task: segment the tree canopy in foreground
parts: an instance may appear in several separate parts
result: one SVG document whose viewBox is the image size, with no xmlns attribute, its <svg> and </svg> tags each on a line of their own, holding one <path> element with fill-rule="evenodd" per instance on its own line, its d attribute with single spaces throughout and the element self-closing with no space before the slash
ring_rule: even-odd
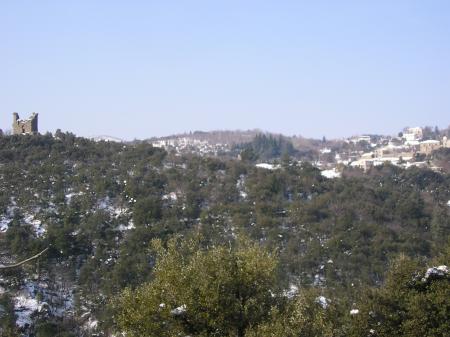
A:
<svg viewBox="0 0 450 337">
<path fill-rule="evenodd" d="M 198 249 L 194 242 L 181 243 L 175 238 L 168 242 L 166 249 L 159 240 L 153 241 L 153 247 L 156 252 L 157 258 L 153 280 L 135 290 L 128 289 L 124 291 L 117 304 L 118 312 L 116 319 L 119 326 L 131 336 L 167 336 L 184 335 L 207 336 L 243 336 L 248 328 L 258 324 L 267 318 L 271 308 L 275 305 L 277 300 L 276 279 L 277 260 L 274 254 L 261 248 L 256 244 L 245 242 L 239 243 L 236 249 L 220 246 L 205 250 Z"/>
<path fill-rule="evenodd" d="M 445 265 L 424 269 L 415 261 L 402 256 L 393 262 L 387 276 L 386 283 L 380 288 L 369 288 L 360 295 L 360 300 L 351 306 L 346 303 L 334 302 L 319 295 L 319 290 L 302 288 L 299 293 L 290 296 L 283 292 L 276 276 L 278 263 L 276 254 L 263 248 L 259 244 L 244 240 L 237 243 L 235 247 L 219 246 L 203 249 L 193 240 L 184 241 L 174 237 L 164 247 L 160 240 L 155 240 L 151 243 L 157 259 L 152 280 L 136 289 L 127 288 L 115 303 L 115 319 L 119 331 L 124 332 L 129 336 L 171 336 L 282 337 L 389 336 L 408 337 L 423 336 L 444 337 L 450 330 L 448 319 L 450 312 L 450 280 L 448 269 Z"/>
</svg>

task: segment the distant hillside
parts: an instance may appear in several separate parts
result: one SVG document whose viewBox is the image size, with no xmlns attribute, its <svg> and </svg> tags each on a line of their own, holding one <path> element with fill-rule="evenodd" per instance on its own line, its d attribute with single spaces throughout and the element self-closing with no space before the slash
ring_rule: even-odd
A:
<svg viewBox="0 0 450 337">
<path fill-rule="evenodd" d="M 328 179 L 311 163 L 287 159 L 279 165 L 257 166 L 250 161 L 176 153 L 157 148 L 145 142 L 135 143 L 97 142 L 68 133 L 31 136 L 0 136 L 0 265 L 10 265 L 33 256 L 49 248 L 38 261 L 0 274 L 0 328 L 7 327 L 21 333 L 7 335 L 37 336 L 74 336 L 112 336 L 115 328 L 109 304 L 127 287 L 135 288 L 153 279 L 155 255 L 149 248 L 153 239 L 160 239 L 165 245 L 172 237 L 197 238 L 203 250 L 222 245 L 229 247 L 244 237 L 276 252 L 279 259 L 280 289 L 287 289 L 289 285 L 316 289 L 333 303 L 344 303 L 340 317 L 347 318 L 358 290 L 382 284 L 389 261 L 400 254 L 431 262 L 447 250 L 450 234 L 450 176 L 420 168 L 403 169 L 392 165 L 382 165 L 366 171 L 343 167 L 342 178 Z M 261 149 L 292 150 L 287 142 L 260 136 L 255 144 L 269 143 Z M 447 160 L 449 153 L 441 151 L 438 159 Z M 163 309 L 158 300 L 156 310 Z"/>
<path fill-rule="evenodd" d="M 249 143 L 254 142 L 256 137 L 262 135 L 269 137 L 278 138 L 282 137 L 286 141 L 291 142 L 294 148 L 301 151 L 308 151 L 312 150 L 316 151 L 325 145 L 340 143 L 340 141 L 329 141 L 325 144 L 323 140 L 305 138 L 301 136 L 286 136 L 282 134 L 269 132 L 257 129 L 251 130 L 226 130 L 204 131 L 196 131 L 188 133 L 177 134 L 161 137 L 154 137 L 147 139 L 148 142 L 152 142 L 162 140 L 187 138 L 193 140 L 205 141 L 212 145 L 222 144 L 226 144 L 232 147 L 239 144 Z"/>
<path fill-rule="evenodd" d="M 161 137 L 154 137 L 147 140 L 149 141 L 164 140 L 178 138 L 183 138 L 194 139 L 202 141 L 206 141 L 212 144 L 227 144 L 232 145 L 237 143 L 241 143 L 248 142 L 252 141 L 255 136 L 262 133 L 264 134 L 268 134 L 270 133 L 255 129 L 253 130 L 247 130 L 243 131 L 239 130 L 231 130 L 199 131 L 194 131 L 194 132 L 178 134 Z"/>
<path fill-rule="evenodd" d="M 101 135 L 97 136 L 91 137 L 91 139 L 97 142 L 99 141 L 116 142 L 120 142 L 118 143 L 124 142 L 124 140 L 116 137 L 105 135 Z"/>
</svg>

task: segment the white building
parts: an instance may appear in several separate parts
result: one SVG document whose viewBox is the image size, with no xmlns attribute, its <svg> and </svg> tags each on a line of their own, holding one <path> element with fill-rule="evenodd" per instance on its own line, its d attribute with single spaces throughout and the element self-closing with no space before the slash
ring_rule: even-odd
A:
<svg viewBox="0 0 450 337">
<path fill-rule="evenodd" d="M 416 141 L 418 141 L 422 139 L 423 137 L 423 132 L 422 128 L 418 127 L 414 127 L 412 128 L 408 128 L 404 130 L 402 138 L 407 142 Z"/>
<path fill-rule="evenodd" d="M 449 139 L 445 136 L 444 135 L 442 142 L 442 146 L 448 148 L 450 148 L 450 139 Z"/>
</svg>

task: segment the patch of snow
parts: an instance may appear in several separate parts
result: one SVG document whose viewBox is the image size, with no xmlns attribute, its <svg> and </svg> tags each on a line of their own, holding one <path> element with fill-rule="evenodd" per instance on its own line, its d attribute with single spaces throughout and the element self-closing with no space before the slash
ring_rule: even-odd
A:
<svg viewBox="0 0 450 337">
<path fill-rule="evenodd" d="M 2 217 L 0 220 L 0 232 L 6 232 L 8 230 L 10 222 L 13 220 L 9 218 Z"/>
<path fill-rule="evenodd" d="M 355 315 L 359 314 L 359 309 L 353 309 L 350 311 L 350 315 Z"/>
<path fill-rule="evenodd" d="M 101 135 L 97 136 L 91 137 L 92 140 L 96 142 L 104 141 L 107 142 L 113 142 L 122 143 L 125 141 L 121 139 L 116 137 L 105 135 Z"/>
<path fill-rule="evenodd" d="M 82 313 L 79 317 L 85 321 L 83 324 L 83 329 L 86 331 L 91 332 L 96 329 L 97 329 L 98 325 L 98 320 L 97 320 L 91 316 L 92 314 L 90 310 L 88 310 L 85 306 L 81 306 L 82 310 L 87 310 L 87 311 Z"/>
<path fill-rule="evenodd" d="M 325 280 L 326 280 L 324 276 L 317 274 L 314 277 L 313 285 L 314 284 L 316 286 L 320 286 L 324 284 Z"/>
<path fill-rule="evenodd" d="M 92 330 L 96 329 L 98 325 L 98 321 L 96 320 L 92 320 L 94 319 L 89 318 L 88 322 L 84 325 L 89 329 Z"/>
<path fill-rule="evenodd" d="M 440 144 L 440 141 L 436 140 L 426 140 L 419 143 L 422 144 L 433 144 L 435 145 Z"/>
<path fill-rule="evenodd" d="M 111 206 L 110 198 L 108 197 L 98 200 L 97 205 L 98 209 L 104 210 L 108 210 Z"/>
<path fill-rule="evenodd" d="M 447 203 L 447 207 L 448 205 L 450 208 L 450 199 Z"/>
<path fill-rule="evenodd" d="M 74 306 L 73 291 L 60 283 L 56 289 L 49 289 L 47 282 L 38 282 L 25 280 L 26 282 L 15 295 L 13 298 L 14 306 L 14 310 L 17 318 L 16 323 L 19 327 L 25 327 L 33 322 L 32 318 L 34 313 L 47 310 L 57 317 L 65 317 L 70 313 Z M 38 300 L 37 294 L 42 295 L 42 300 Z M 47 303 L 52 303 L 51 307 Z"/>
<path fill-rule="evenodd" d="M 341 176 L 341 173 L 339 172 L 334 168 L 333 169 L 327 170 L 325 170 L 321 171 L 321 175 L 329 179 L 338 178 L 342 177 Z"/>
<path fill-rule="evenodd" d="M 22 294 L 14 297 L 14 310 L 17 317 L 16 325 L 22 328 L 27 325 L 31 325 L 32 321 L 31 316 L 34 312 L 38 311 L 39 312 L 42 308 L 42 304 L 39 304 L 37 300 L 34 298 L 29 297 L 29 294 Z"/>
<path fill-rule="evenodd" d="M 445 265 L 440 265 L 442 266 L 428 268 L 425 274 L 424 278 L 422 278 L 423 283 L 424 282 L 426 281 L 431 277 L 443 277 L 447 275 L 449 271 L 448 272 L 448 267 Z"/>
<path fill-rule="evenodd" d="M 176 316 L 179 315 L 180 315 L 186 312 L 187 308 L 185 304 L 182 305 L 170 311 L 171 314 Z"/>
<path fill-rule="evenodd" d="M 288 298 L 292 298 L 296 296 L 298 294 L 299 288 L 295 285 L 291 284 L 288 289 L 283 292 L 283 295 Z"/>
<path fill-rule="evenodd" d="M 267 163 L 260 163 L 255 165 L 257 166 L 255 167 L 271 170 L 275 170 L 280 168 L 281 167 L 280 165 L 276 165 Z"/>
<path fill-rule="evenodd" d="M 0 232 L 5 232 L 7 231 L 12 220 L 14 216 L 14 213 L 17 208 L 17 204 L 13 197 L 11 197 L 11 205 L 7 207 L 6 212 L 0 219 Z"/>
<path fill-rule="evenodd" d="M 66 194 L 65 197 L 65 198 L 67 202 L 67 204 L 70 204 L 73 198 L 73 197 L 80 196 L 84 194 L 85 193 L 81 191 L 79 192 L 71 192 Z"/>
<path fill-rule="evenodd" d="M 113 207 L 112 212 L 112 213 L 117 219 L 120 216 L 125 214 L 128 213 L 129 209 L 126 207 Z"/>
<path fill-rule="evenodd" d="M 320 296 L 316 298 L 315 302 L 319 304 L 324 309 L 326 309 L 328 307 L 330 300 L 323 296 Z"/>
<path fill-rule="evenodd" d="M 40 220 L 34 218 L 36 217 L 33 215 L 27 214 L 24 218 L 25 223 L 32 226 L 37 237 L 43 237 L 47 231 L 45 227 Z"/>
<path fill-rule="evenodd" d="M 167 200 L 176 201 L 178 198 L 177 194 L 175 192 L 171 192 L 167 194 L 162 196 L 162 200 Z"/>
<path fill-rule="evenodd" d="M 245 177 L 242 173 L 239 177 L 238 181 L 237 179 L 236 187 L 239 192 L 239 194 L 242 199 L 246 199 L 248 196 L 248 195 L 245 191 Z"/>
<path fill-rule="evenodd" d="M 109 265 L 113 263 L 114 259 L 113 257 L 109 257 L 105 260 L 104 264 L 105 262 L 105 265 Z"/>
<path fill-rule="evenodd" d="M 77 229 L 71 233 L 72 236 L 76 236 L 81 233 L 81 229 L 77 228 L 79 229 Z"/>
<path fill-rule="evenodd" d="M 130 220 L 128 224 L 129 225 L 124 225 L 122 224 L 117 227 L 117 230 L 120 231 L 125 231 L 130 230 L 135 228 L 135 226 L 133 220 Z"/>
<path fill-rule="evenodd" d="M 118 206 L 117 203 L 113 203 L 108 196 L 107 198 L 99 199 L 97 202 L 97 209 L 106 211 L 108 213 L 116 218 L 121 217 L 119 216 L 126 214 L 130 210 L 126 207 Z M 132 197 L 129 202 L 136 202 Z"/>
</svg>

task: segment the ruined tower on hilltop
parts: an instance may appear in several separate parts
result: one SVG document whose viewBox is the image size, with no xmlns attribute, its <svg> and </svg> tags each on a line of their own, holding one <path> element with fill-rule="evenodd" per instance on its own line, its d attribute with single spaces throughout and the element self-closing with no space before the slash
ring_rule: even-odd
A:
<svg viewBox="0 0 450 337">
<path fill-rule="evenodd" d="M 24 120 L 19 119 L 19 115 L 16 111 L 13 114 L 13 133 L 14 135 L 19 134 L 37 134 L 38 132 L 38 116 L 39 115 L 34 112 L 32 114 L 28 119 Z"/>
</svg>

